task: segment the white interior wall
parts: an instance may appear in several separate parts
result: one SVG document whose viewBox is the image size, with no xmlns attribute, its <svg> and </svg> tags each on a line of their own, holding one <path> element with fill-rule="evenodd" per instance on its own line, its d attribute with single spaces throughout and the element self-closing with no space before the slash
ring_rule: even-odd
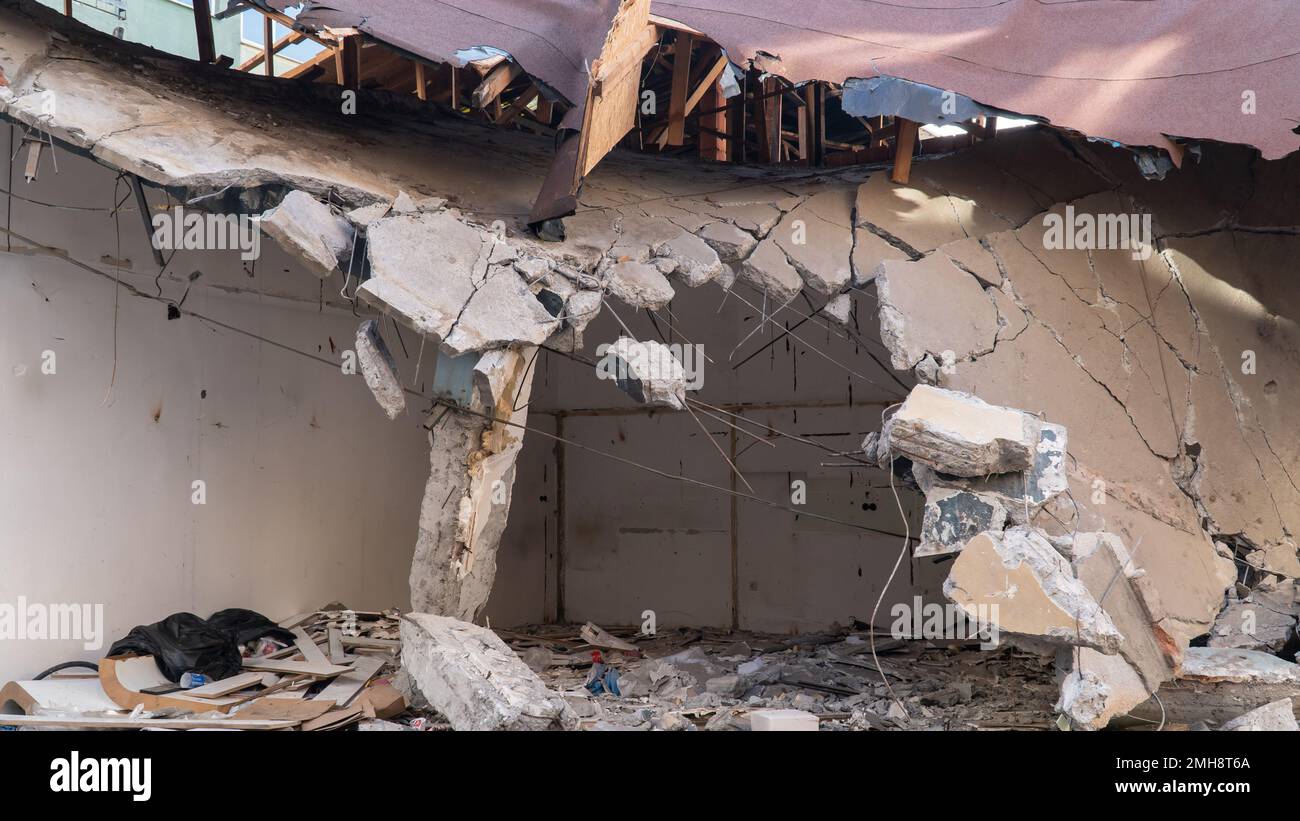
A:
<svg viewBox="0 0 1300 821">
<path fill-rule="evenodd" d="M 562 469 L 554 442 L 531 432 L 526 440 L 488 615 L 496 625 L 553 620 L 622 625 L 640 624 L 642 610 L 654 610 L 659 626 L 702 625 L 797 633 L 868 618 L 902 548 L 902 540 L 738 500 L 723 493 L 660 477 L 573 446 L 563 447 Z M 906 392 L 859 346 L 815 321 L 806 322 L 768 349 L 736 368 L 732 368 L 779 333 L 769 325 L 731 353 L 760 320 L 760 311 L 710 285 L 695 290 L 679 286 L 671 308 L 677 330 L 705 348 L 704 385 L 694 396 L 713 405 L 744 406 L 744 413 L 762 424 L 824 443 L 834 451 L 856 450 L 867 433 L 879 429 L 881 410 Z M 557 422 L 565 439 L 671 473 L 726 487 L 733 482 L 729 467 L 689 414 L 640 409 L 611 382 L 598 380 L 591 367 L 543 350 L 538 360 L 529 424 L 554 433 Z M 828 466 L 849 461 L 788 439 L 770 438 L 773 448 L 736 433 L 736 462 L 758 496 L 789 505 L 793 479 L 806 480 L 808 512 L 892 533 L 905 532 L 886 473 Z M 888 625 L 890 603 L 933 592 L 937 575 L 904 559 L 881 607 L 878 623 Z M 621 328 L 607 308 L 587 330 L 585 356 L 595 360 L 599 343 L 615 341 Z M 646 315 L 612 301 L 613 308 L 639 338 L 663 341 Z M 858 293 L 859 338 L 877 338 L 872 294 Z M 732 433 L 726 424 L 701 416 L 715 444 L 730 454 Z M 811 309 L 802 299 L 777 317 L 783 328 L 795 325 Z M 900 498 L 916 534 L 919 496 L 899 487 Z M 761 308 L 761 296 L 738 284 L 736 294 Z M 865 343 L 878 358 L 888 361 L 878 343 Z M 659 330 L 668 336 L 667 312 L 661 311 Z M 812 352 L 813 346 L 856 374 Z M 563 494 L 555 483 L 563 470 Z"/>
<path fill-rule="evenodd" d="M 357 375 L 343 374 L 338 351 L 351 347 L 359 319 L 338 302 L 339 278 L 321 284 L 267 239 L 251 277 L 235 251 L 180 252 L 155 288 L 156 271 L 134 200 L 128 199 L 115 220 L 105 211 L 69 211 L 13 200 L 0 192 L 0 225 L 98 268 L 108 279 L 51 255 L 8 252 L 0 235 L 0 453 L 0 603 L 103 603 L 107 645 L 133 627 L 185 609 L 204 617 L 223 607 L 248 607 L 277 619 L 336 599 L 359 610 L 408 605 L 408 577 L 429 456 L 419 407 L 389 423 Z M 58 175 L 46 157 L 36 183 L 23 182 L 21 155 L 3 188 L 42 202 L 104 209 L 114 202 L 114 172 L 60 151 Z M 59 661 L 100 656 L 75 641 L 0 641 L 0 680 L 27 677 Z M 183 307 L 245 334 L 188 316 L 169 321 L 164 303 L 129 295 L 127 286 L 179 300 L 191 271 L 202 271 Z M 131 258 L 116 299 L 111 258 Z M 206 482 L 206 505 L 190 502 L 194 480 Z M 56 352 L 56 374 L 40 372 L 44 350 Z M 384 323 L 404 373 L 413 371 L 410 362 Z M 319 304 L 321 293 L 334 295 L 333 304 Z"/>
</svg>

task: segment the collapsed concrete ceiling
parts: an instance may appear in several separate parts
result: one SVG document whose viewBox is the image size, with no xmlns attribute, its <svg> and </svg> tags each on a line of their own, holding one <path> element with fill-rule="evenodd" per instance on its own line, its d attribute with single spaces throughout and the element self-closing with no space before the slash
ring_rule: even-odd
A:
<svg viewBox="0 0 1300 821">
<path fill-rule="evenodd" d="M 716 282 L 740 299 L 738 283 L 778 305 L 808 294 L 810 309 L 835 317 L 837 300 L 875 285 L 883 339 L 895 370 L 1040 417 L 1069 431 L 1065 484 L 1034 500 L 1002 505 L 1011 529 L 962 556 L 972 588 L 1007 555 L 1032 558 L 1052 572 L 1075 573 L 1116 622 L 1083 648 L 1115 697 L 1079 720 L 1085 724 L 1128 710 L 1176 673 L 1189 643 L 1212 628 L 1241 566 L 1280 579 L 1300 575 L 1294 535 L 1300 528 L 1297 443 L 1287 435 L 1297 395 L 1297 299 L 1285 276 L 1298 238 L 1294 158 L 1275 164 L 1222 145 L 1162 184 L 1145 180 L 1115 152 L 1037 131 L 997 139 L 963 155 L 918 165 L 911 185 L 895 186 L 880 171 L 712 170 L 660 160 L 618 157 L 592 174 L 563 243 L 547 244 L 487 226 L 504 215 L 516 226 L 546 161 L 541 142 L 461 124 L 429 123 L 382 111 L 353 128 L 305 110 L 286 112 L 270 81 L 177 72 L 178 60 L 122 56 L 75 43 L 7 10 L 0 28 L 0 114 L 158 185 L 199 194 L 271 183 L 315 195 L 283 198 L 281 218 L 299 203 L 309 214 L 292 222 L 344 230 L 327 200 L 369 232 L 372 275 L 358 294 L 456 354 L 485 354 L 471 373 L 478 391 L 471 408 L 489 419 L 456 416 L 431 432 L 431 473 L 412 583 L 416 606 L 472 618 L 482 608 L 493 577 L 492 550 L 509 510 L 483 504 L 492 482 L 511 473 L 521 441 L 491 419 L 520 423 L 529 379 L 525 353 L 541 343 L 576 349 L 581 326 L 611 296 L 637 308 L 658 309 L 681 288 Z M 1151 214 L 1154 254 L 1054 249 L 1043 239 L 1046 215 L 1077 212 Z M 915 477 L 936 505 L 955 488 L 1006 496 L 990 479 L 928 476 Z M 1117 571 L 1126 578 L 1123 604 L 1105 598 Z M 1248 350 L 1270 369 L 1257 375 L 1237 365 Z M 412 133 L 439 138 L 438 157 L 411 142 Z M 566 313 L 539 310 L 543 290 L 560 300 Z M 517 162 L 520 173 L 502 181 L 501 157 Z M 1061 564 L 1056 543 L 1068 543 L 1075 565 Z M 290 250 L 306 254 L 287 231 L 275 236 Z M 52 117 L 41 106 L 48 91 L 58 96 Z M 797 222 L 812 241 L 789 239 Z M 338 249 L 316 257 L 330 270 Z M 421 196 L 401 203 L 401 189 Z"/>
</svg>

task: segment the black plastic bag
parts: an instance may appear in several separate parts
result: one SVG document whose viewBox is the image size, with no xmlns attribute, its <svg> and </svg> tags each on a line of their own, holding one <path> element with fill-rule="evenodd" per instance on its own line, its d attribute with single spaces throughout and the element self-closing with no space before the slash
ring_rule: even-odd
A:
<svg viewBox="0 0 1300 821">
<path fill-rule="evenodd" d="M 231 608 L 214 613 L 207 621 L 208 625 L 226 635 L 237 647 L 267 636 L 286 645 L 294 644 L 295 639 L 294 633 L 282 628 L 261 614 L 254 611 L 237 608 Z"/>
<path fill-rule="evenodd" d="M 185 672 L 197 672 L 218 681 L 242 670 L 242 659 L 237 645 L 223 632 L 191 613 L 176 613 L 155 624 L 134 627 L 124 638 L 112 644 L 107 655 L 114 656 L 130 653 L 153 656 L 159 669 L 168 680 L 176 683 Z"/>
</svg>

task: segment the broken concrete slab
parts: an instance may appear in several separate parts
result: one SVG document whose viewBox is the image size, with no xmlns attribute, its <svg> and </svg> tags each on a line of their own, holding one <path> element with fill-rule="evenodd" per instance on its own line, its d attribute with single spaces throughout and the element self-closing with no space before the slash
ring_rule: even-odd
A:
<svg viewBox="0 0 1300 821">
<path fill-rule="evenodd" d="M 1259 651 L 1228 648 L 1188 647 L 1179 672 L 1180 678 L 1209 683 L 1218 682 L 1249 683 L 1261 685 L 1280 684 L 1300 686 L 1300 665 L 1285 660 Z"/>
<path fill-rule="evenodd" d="M 740 278 L 758 290 L 767 294 L 769 300 L 779 305 L 790 301 L 799 294 L 803 286 L 803 281 L 798 272 L 790 263 L 781 247 L 772 239 L 768 238 L 759 243 L 752 253 L 742 262 L 738 273 Z"/>
<path fill-rule="evenodd" d="M 606 287 L 609 293 L 631 307 L 657 310 L 668 304 L 675 294 L 674 289 L 663 274 L 653 265 L 633 260 L 625 260 L 613 264 L 608 267 L 605 274 Z"/>
<path fill-rule="evenodd" d="M 461 311 L 443 342 L 443 347 L 454 355 L 470 351 L 481 351 L 512 346 L 534 346 L 542 343 L 560 327 L 561 321 L 552 315 L 511 266 L 495 266 L 490 268 Z"/>
<path fill-rule="evenodd" d="M 947 488 L 935 488 L 926 494 L 920 542 L 914 551 L 914 556 L 932 556 L 959 552 L 970 539 L 984 531 L 1002 531 L 1007 519 L 1007 510 L 995 497 Z"/>
<path fill-rule="evenodd" d="M 598 378 L 614 380 L 618 387 L 639 403 L 651 406 L 662 406 L 680 410 L 686 409 L 687 380 L 683 366 L 674 356 L 670 348 L 653 340 L 637 341 L 629 337 L 622 337 L 604 349 L 601 360 L 597 366 Z"/>
<path fill-rule="evenodd" d="M 712 247 L 699 237 L 689 233 L 681 232 L 671 239 L 657 244 L 652 248 L 655 257 L 676 263 L 675 274 L 689 287 L 697 287 L 716 279 L 722 272 L 723 266 L 718 254 Z"/>
<path fill-rule="evenodd" d="M 1285 698 L 1261 706 L 1223 724 L 1219 729 L 1225 731 L 1300 731 L 1300 725 L 1295 718 L 1295 707 L 1292 698 Z"/>
<path fill-rule="evenodd" d="M 957 361 L 966 360 L 992 350 L 999 330 L 997 309 L 977 279 L 959 268 L 943 254 L 932 254 L 919 262 L 885 260 L 875 273 L 882 340 L 890 352 L 892 367 L 901 370 L 910 369 L 928 353 L 937 355 L 950 350 Z"/>
<path fill-rule="evenodd" d="M 1076 576 L 1106 611 L 1125 638 L 1118 652 L 1139 675 L 1148 693 L 1153 692 L 1172 677 L 1181 657 L 1181 646 L 1172 643 L 1157 626 L 1165 615 L 1159 601 L 1150 601 L 1148 586 L 1134 583 L 1142 580 L 1144 572 L 1134 561 L 1121 538 L 1115 534 L 1104 532 L 1079 532 L 1074 534 L 1070 548 L 1071 560 Z"/>
<path fill-rule="evenodd" d="M 450 333 L 462 311 L 487 274 L 489 253 L 492 246 L 492 237 L 446 211 L 434 214 L 403 215 L 385 218 L 372 223 L 367 233 L 367 248 L 372 276 L 358 287 L 358 296 L 373 305 L 396 315 L 416 330 L 442 341 Z"/>
<path fill-rule="evenodd" d="M 1072 648 L 1066 656 L 1071 662 L 1062 685 L 1056 709 L 1070 718 L 1074 726 L 1081 729 L 1096 730 L 1105 728 L 1113 718 L 1126 714 L 1149 698 L 1150 693 L 1137 671 L 1121 656 L 1104 654 L 1089 648 Z"/>
<path fill-rule="evenodd" d="M 330 207 L 303 191 L 291 190 L 277 206 L 261 215 L 259 224 L 262 231 L 277 241 L 286 251 L 299 258 L 311 272 L 323 280 L 339 270 L 339 258 L 344 256 L 352 244 L 353 230 L 346 219 L 334 213 Z"/>
<path fill-rule="evenodd" d="M 835 296 L 826 302 L 821 311 L 824 314 L 841 326 L 850 327 L 852 320 L 853 301 L 851 293 L 843 293 Z"/>
<path fill-rule="evenodd" d="M 904 456 L 947 474 L 969 477 L 1028 470 L 1034 463 L 1043 423 L 1036 417 L 1019 410 L 991 405 L 972 395 L 918 384 L 881 432 L 891 454 Z"/>
<path fill-rule="evenodd" d="M 446 717 L 456 731 L 569 729 L 575 725 L 576 717 L 564 698 L 547 687 L 492 630 L 453 618 L 425 613 L 411 613 L 403 616 L 401 625 L 402 665 L 431 706 Z"/>
<path fill-rule="evenodd" d="M 786 214 L 769 235 L 781 248 L 804 282 L 813 290 L 825 296 L 836 294 L 850 281 L 852 270 L 850 257 L 853 251 L 853 191 L 843 188 L 835 188 L 812 195 Z"/>
<path fill-rule="evenodd" d="M 1116 653 L 1123 638 L 1111 619 L 1083 584 L 1075 577 L 1069 564 L 1038 530 L 1020 527 L 1000 533 L 984 532 L 971 539 L 959 553 L 943 586 L 944 595 L 964 610 L 970 618 L 993 624 L 1000 632 L 1036 641 L 1090 647 L 1107 654 Z"/>
<path fill-rule="evenodd" d="M 1276 612 L 1262 605 L 1243 602 L 1231 602 L 1220 614 L 1210 632 L 1208 646 L 1219 648 L 1237 648 L 1277 653 L 1295 635 L 1296 617 Z"/>
<path fill-rule="evenodd" d="M 391 421 L 406 410 L 405 392 L 401 384 L 393 358 L 386 344 L 380 335 L 377 321 L 372 319 L 364 322 L 359 326 L 355 343 L 358 366 L 369 390 Z"/>
</svg>

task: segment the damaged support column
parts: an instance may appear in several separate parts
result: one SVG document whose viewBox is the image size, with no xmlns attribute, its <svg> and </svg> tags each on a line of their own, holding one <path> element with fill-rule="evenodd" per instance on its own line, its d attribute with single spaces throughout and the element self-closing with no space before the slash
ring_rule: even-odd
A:
<svg viewBox="0 0 1300 821">
<path fill-rule="evenodd" d="M 413 610 L 473 621 L 487 603 L 496 569 L 496 552 L 507 521 L 516 460 L 522 445 L 524 425 L 531 384 L 531 350 L 500 349 L 483 354 L 473 369 L 470 413 L 447 404 L 434 412 L 429 427 L 431 469 L 422 503 L 418 538 L 410 578 Z M 491 422 L 487 417 L 513 422 Z"/>
</svg>

